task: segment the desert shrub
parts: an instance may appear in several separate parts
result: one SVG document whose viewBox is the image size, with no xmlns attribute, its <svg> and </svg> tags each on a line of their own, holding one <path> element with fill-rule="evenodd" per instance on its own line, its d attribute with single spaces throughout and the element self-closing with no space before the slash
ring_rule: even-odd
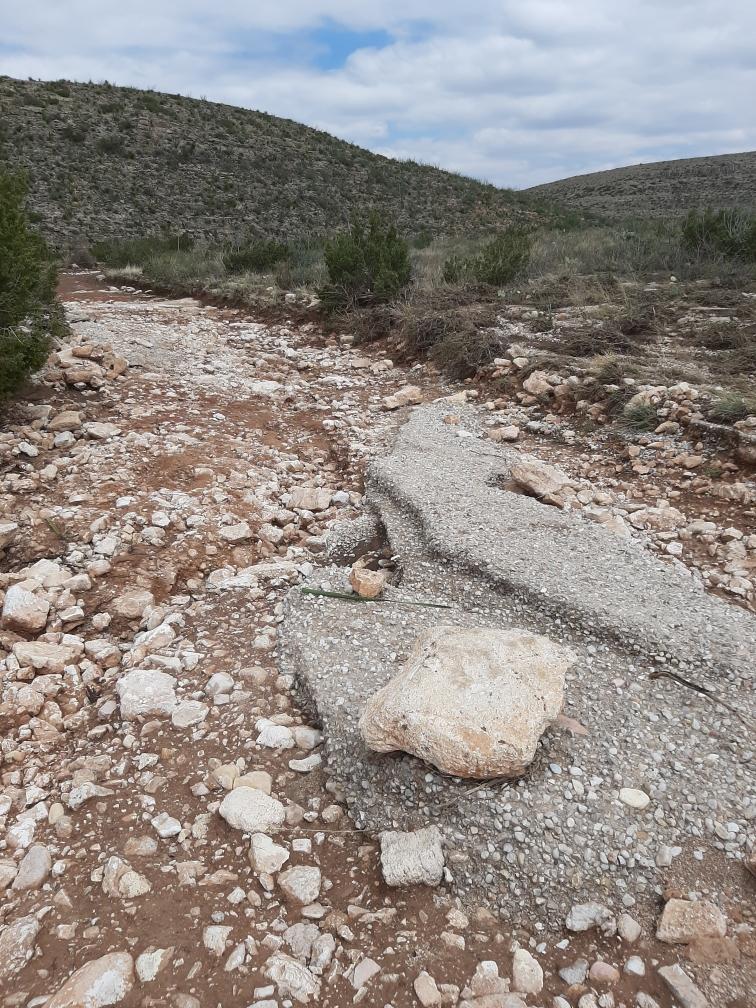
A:
<svg viewBox="0 0 756 1008">
<path fill-rule="evenodd" d="M 225 273 L 221 252 L 198 246 L 190 250 L 162 252 L 156 253 L 147 259 L 143 267 L 144 277 L 150 282 L 164 289 L 178 292 L 185 291 L 195 291 L 201 289 L 211 282 L 221 279 Z"/>
<path fill-rule="evenodd" d="M 226 251 L 223 255 L 223 262 L 226 269 L 231 273 L 250 272 L 262 273 L 268 272 L 278 264 L 290 258 L 290 251 L 287 245 L 276 241 L 263 239 L 252 239 L 244 244 Z"/>
<path fill-rule="evenodd" d="M 529 230 L 524 228 L 512 228 L 495 237 L 476 254 L 466 258 L 459 255 L 451 255 L 444 266 L 443 278 L 446 283 L 468 283 L 498 287 L 511 281 L 521 273 L 529 260 L 532 240 Z"/>
<path fill-rule="evenodd" d="M 717 253 L 726 257 L 751 261 L 756 259 L 756 218 L 736 209 L 728 209 L 716 211 L 708 209 L 703 212 L 691 211 L 685 219 L 682 226 L 682 241 L 686 248 L 697 254 Z"/>
<path fill-rule="evenodd" d="M 394 225 L 383 221 L 375 212 L 366 220 L 356 220 L 348 231 L 341 232 L 325 243 L 324 256 L 330 283 L 321 290 L 321 298 L 326 305 L 352 305 L 389 300 L 408 284 L 411 276 L 411 269 L 408 244 L 398 233 Z"/>
<path fill-rule="evenodd" d="M 645 431 L 652 431 L 658 426 L 659 420 L 655 409 L 652 405 L 644 403 L 638 403 L 624 407 L 622 414 L 622 419 L 624 426 L 631 430 L 640 432 Z"/>
<path fill-rule="evenodd" d="M 722 423 L 734 423 L 756 413 L 756 401 L 747 399 L 736 393 L 727 393 L 716 399 L 709 412 L 710 416 L 714 421 Z"/>
<path fill-rule="evenodd" d="M 44 363 L 50 348 L 50 332 L 54 310 L 56 267 L 51 254 L 42 238 L 30 229 L 25 209 L 26 183 L 20 176 L 0 171 L 0 400 L 14 392 L 30 374 Z M 60 325 L 60 318 L 56 318 L 56 324 Z"/>
<path fill-rule="evenodd" d="M 108 134 L 98 138 L 96 142 L 96 146 L 99 152 L 109 155 L 120 155 L 124 153 L 124 138 L 118 134 Z"/>
<path fill-rule="evenodd" d="M 93 243 L 91 250 L 97 261 L 109 267 L 124 267 L 128 265 L 142 265 L 152 256 L 175 251 L 190 251 L 194 245 L 191 236 L 162 234 L 126 239 L 106 239 Z"/>
</svg>

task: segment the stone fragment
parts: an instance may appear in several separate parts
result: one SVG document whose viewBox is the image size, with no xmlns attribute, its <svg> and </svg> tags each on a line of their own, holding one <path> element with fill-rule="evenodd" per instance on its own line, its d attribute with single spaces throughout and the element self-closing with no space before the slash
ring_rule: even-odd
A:
<svg viewBox="0 0 756 1008">
<path fill-rule="evenodd" d="M 154 595 L 146 589 L 138 588 L 123 593 L 114 599 L 110 607 L 117 615 L 129 620 L 141 619 L 147 609 L 155 604 Z"/>
<path fill-rule="evenodd" d="M 131 955 L 122 951 L 108 954 L 87 963 L 75 972 L 71 976 L 46 1003 L 45 1008 L 102 1008 L 119 1003 L 128 995 L 134 984 L 134 963 Z"/>
<path fill-rule="evenodd" d="M 331 506 L 332 498 L 332 491 L 326 488 L 318 487 L 297 487 L 291 491 L 290 500 L 290 507 L 295 509 L 316 512 L 324 511 Z"/>
<path fill-rule="evenodd" d="M 129 863 L 114 855 L 109 858 L 105 864 L 103 872 L 102 888 L 105 895 L 115 898 L 128 899 L 135 899 L 147 894 L 152 888 L 151 884 L 144 876 L 133 870 Z"/>
<path fill-rule="evenodd" d="M 388 581 L 388 576 L 386 572 L 373 570 L 355 563 L 349 574 L 349 583 L 353 590 L 362 598 L 373 599 L 380 597 Z"/>
<path fill-rule="evenodd" d="M 383 405 L 385 409 L 391 411 L 401 408 L 405 406 L 419 404 L 422 400 L 422 392 L 419 386 L 413 385 L 407 385 L 390 395 L 383 398 Z"/>
<path fill-rule="evenodd" d="M 514 951 L 512 971 L 512 986 L 514 991 L 527 994 L 539 994 L 543 988 L 544 976 L 542 967 L 529 951 L 523 948 L 519 948 Z"/>
<path fill-rule="evenodd" d="M 219 957 L 225 952 L 229 937 L 233 929 L 231 926 L 223 925 L 211 925 L 204 928 L 203 933 L 203 943 L 207 949 L 215 955 Z"/>
<path fill-rule="evenodd" d="M 424 970 L 414 980 L 413 987 L 416 995 L 423 1008 L 435 1008 L 443 1003 L 441 993 L 434 978 Z"/>
<path fill-rule="evenodd" d="M 29 847 L 18 868 L 18 873 L 13 883 L 12 888 L 17 891 L 35 890 L 40 888 L 48 877 L 52 869 L 52 858 L 47 848 L 40 843 Z"/>
<path fill-rule="evenodd" d="M 264 969 L 264 975 L 276 985 L 278 989 L 279 996 L 283 998 L 289 997 L 302 1004 L 307 1004 L 311 998 L 318 998 L 320 993 L 320 982 L 304 965 L 291 956 L 279 952 L 273 955 L 268 959 Z"/>
<path fill-rule="evenodd" d="M 717 906 L 705 900 L 693 901 L 673 898 L 666 903 L 657 927 L 656 936 L 659 940 L 672 944 L 686 944 L 703 938 L 714 937 L 724 937 L 727 929 L 727 919 Z"/>
<path fill-rule="evenodd" d="M 523 455 L 520 459 L 511 466 L 510 473 L 512 479 L 523 488 L 526 492 L 547 503 L 557 504 L 561 503 L 558 496 L 561 491 L 572 483 L 570 477 L 559 468 L 535 458 Z"/>
<path fill-rule="evenodd" d="M 610 964 L 598 959 L 592 965 L 589 971 L 589 977 L 593 983 L 611 985 L 617 983 L 620 978 L 620 974 L 618 970 Z"/>
<path fill-rule="evenodd" d="M 224 798 L 219 809 L 219 814 L 234 828 L 251 833 L 267 833 L 274 832 L 282 826 L 286 819 L 285 809 L 280 801 L 255 788 L 243 786 L 230 791 Z"/>
<path fill-rule="evenodd" d="M 352 985 L 355 990 L 359 990 L 363 987 L 375 976 L 380 972 L 381 968 L 379 964 L 371 958 L 364 957 L 352 965 L 345 975 Z"/>
<path fill-rule="evenodd" d="M 132 720 L 138 717 L 149 716 L 170 715 L 178 703 L 175 693 L 176 679 L 169 674 L 153 670 L 140 670 L 136 669 L 123 675 L 115 686 L 119 695 L 122 719 Z"/>
<path fill-rule="evenodd" d="M 687 974 L 678 964 L 674 964 L 659 968 L 658 973 L 679 1003 L 682 1008 L 708 1008 L 709 1002 Z"/>
<path fill-rule="evenodd" d="M 171 717 L 172 724 L 178 728 L 187 728 L 204 722 L 208 714 L 209 710 L 208 705 L 199 701 L 187 699 L 180 701 L 172 712 Z"/>
<path fill-rule="evenodd" d="M 153 981 L 162 970 L 170 961 L 173 957 L 174 953 L 174 947 L 162 948 L 156 948 L 150 947 L 138 956 L 136 962 L 136 972 L 140 982 L 144 983 Z"/>
<path fill-rule="evenodd" d="M 315 866 L 296 865 L 284 870 L 278 877 L 278 884 L 287 899 L 304 906 L 315 902 L 320 894 L 321 882 L 321 870 Z"/>
<path fill-rule="evenodd" d="M 605 936 L 611 936 L 615 934 L 617 929 L 617 922 L 611 911 L 604 905 L 594 902 L 586 903 L 572 906 L 566 918 L 566 926 L 569 931 L 580 932 L 598 928 Z"/>
<path fill-rule="evenodd" d="M 41 641 L 24 642 L 20 641 L 14 644 L 13 651 L 21 667 L 30 667 L 37 671 L 53 674 L 62 673 L 67 665 L 74 663 L 80 655 L 80 651 L 72 646 L 60 644 L 53 644 Z"/>
<path fill-rule="evenodd" d="M 0 933 L 0 980 L 9 980 L 23 968 L 33 955 L 36 947 L 36 939 L 40 929 L 40 924 L 34 916 L 25 916 L 7 925 Z"/>
<path fill-rule="evenodd" d="M 19 528 L 18 523 L 7 521 L 0 521 L 0 550 L 4 550 L 12 543 L 15 538 Z"/>
<path fill-rule="evenodd" d="M 409 832 L 395 831 L 385 831 L 380 834 L 381 866 L 384 879 L 387 884 L 394 887 L 416 885 L 437 886 L 443 877 L 444 857 L 441 842 L 441 834 L 437 827 L 431 826 L 423 829 Z"/>
<path fill-rule="evenodd" d="M 0 623 L 2 627 L 24 635 L 36 634 L 42 632 L 46 625 L 50 609 L 50 605 L 46 598 L 36 595 L 19 585 L 11 585 L 6 593 L 0 618 Z"/>
<path fill-rule="evenodd" d="M 360 732 L 368 748 L 381 752 L 406 751 L 428 762 L 444 772 L 466 778 L 514 777 L 520 775 L 533 759 L 540 736 L 559 714 L 563 703 L 564 674 L 576 659 L 574 653 L 542 636 L 520 630 L 464 629 L 441 625 L 419 634 L 405 667 L 368 701 L 360 720 Z"/>
<path fill-rule="evenodd" d="M 281 869 L 283 865 L 289 858 L 289 851 L 277 844 L 268 836 L 262 833 L 256 833 L 251 837 L 249 856 L 250 864 L 255 872 L 273 875 Z"/>
<path fill-rule="evenodd" d="M 253 532 L 250 526 L 245 520 L 232 525 L 222 526 L 219 530 L 219 536 L 226 541 L 233 544 L 246 541 L 253 537 Z"/>
<path fill-rule="evenodd" d="M 631 788 L 622 788 L 619 792 L 619 798 L 621 802 L 629 807 L 639 810 L 645 809 L 651 801 L 650 797 L 642 790 Z"/>
</svg>

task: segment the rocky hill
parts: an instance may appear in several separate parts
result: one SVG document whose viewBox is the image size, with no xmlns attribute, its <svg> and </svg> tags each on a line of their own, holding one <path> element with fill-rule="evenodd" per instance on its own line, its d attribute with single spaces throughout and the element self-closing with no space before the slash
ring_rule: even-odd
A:
<svg viewBox="0 0 756 1008">
<path fill-rule="evenodd" d="M 641 164 L 576 176 L 531 188 L 525 193 L 558 202 L 563 205 L 612 217 L 645 216 L 669 217 L 679 215 L 696 208 L 756 208 L 756 151 L 742 153 Z"/>
<path fill-rule="evenodd" d="M 243 234 L 291 239 L 325 232 L 365 207 L 380 207 L 409 233 L 468 233 L 502 223 L 523 212 L 516 194 L 428 166 L 385 158 L 315 129 L 264 113 L 191 98 L 102 84 L 25 81 L 0 76 L 0 149 L 5 160 L 29 171 L 32 206 L 52 239 L 64 246 L 104 238 L 136 237 L 166 229 L 214 238 Z"/>
</svg>

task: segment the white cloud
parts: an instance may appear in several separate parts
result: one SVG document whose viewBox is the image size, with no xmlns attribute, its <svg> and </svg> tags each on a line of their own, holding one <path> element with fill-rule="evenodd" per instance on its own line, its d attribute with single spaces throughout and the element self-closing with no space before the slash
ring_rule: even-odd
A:
<svg viewBox="0 0 756 1008">
<path fill-rule="evenodd" d="M 379 4 L 357 0 L 217 0 L 211 7 L 203 0 L 135 0 L 129 6 L 80 0 L 34 0 L 5 13 L 0 70 L 13 76 L 107 80 L 200 96 L 256 108 L 302 121 L 391 155 L 415 157 L 507 185 L 523 186 L 570 174 L 645 160 L 756 148 L 756 75 L 751 44 L 756 32 L 756 7 L 751 0 L 732 0 L 725 8 L 711 0 L 665 0 L 665 4 L 621 0 L 471 0 L 464 5 L 448 0 L 386 0 Z M 360 48 L 336 69 L 322 69 L 302 55 L 308 30 L 325 31 L 330 23 L 351 31 L 384 30 L 392 39 L 380 48 Z"/>
</svg>

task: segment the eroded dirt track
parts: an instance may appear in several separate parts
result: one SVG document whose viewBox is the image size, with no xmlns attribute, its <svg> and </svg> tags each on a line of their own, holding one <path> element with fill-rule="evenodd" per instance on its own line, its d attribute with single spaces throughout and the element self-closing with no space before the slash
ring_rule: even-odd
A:
<svg viewBox="0 0 756 1008">
<path fill-rule="evenodd" d="M 397 424 L 381 400 L 412 380 L 428 399 L 450 391 L 424 369 L 409 374 L 375 352 L 367 356 L 314 329 L 255 323 L 233 311 L 106 290 L 89 275 L 68 277 L 64 294 L 78 345 L 105 346 L 129 363 L 122 376 L 73 387 L 39 388 L 36 401 L 12 420 L 30 433 L 4 456 L 3 522 L 18 528 L 8 535 L 3 588 L 15 583 L 50 602 L 46 620 L 33 632 L 34 615 L 0 633 L 5 701 L 0 709 L 2 752 L 0 883 L 5 889 L 0 920 L 0 1003 L 8 1007 L 86 1003 L 52 997 L 77 968 L 113 953 L 105 980 L 119 996 L 90 1004 L 270 1007 L 308 1000 L 324 1006 L 454 1004 L 482 961 L 496 961 L 500 976 L 511 978 L 513 948 L 530 949 L 545 971 L 543 990 L 513 997 L 481 974 L 462 997 L 470 1005 L 577 1004 L 584 1008 L 673 1003 L 654 966 L 677 959 L 673 951 L 626 923 L 622 937 L 589 931 L 556 943 L 521 929 L 513 934 L 483 907 L 463 906 L 447 884 L 436 890 L 390 890 L 382 883 L 376 840 L 355 830 L 321 764 L 322 739 L 296 706 L 289 681 L 275 666 L 276 629 L 284 594 L 319 561 L 329 523 L 359 514 L 365 460 L 385 446 Z M 269 793 L 283 806 L 285 821 L 272 838 L 281 852 L 250 859 L 250 837 L 218 814 L 222 800 L 244 782 Z M 708 978 L 713 992 L 729 988 L 726 1005 L 747 1005 L 727 962 L 747 955 L 748 927 L 725 948 L 721 977 Z M 163 698 L 124 693 L 123 682 L 142 668 L 165 677 Z M 412 986 L 424 970 L 443 987 L 438 995 Z M 558 973 L 584 959 L 569 977 Z"/>
</svg>

